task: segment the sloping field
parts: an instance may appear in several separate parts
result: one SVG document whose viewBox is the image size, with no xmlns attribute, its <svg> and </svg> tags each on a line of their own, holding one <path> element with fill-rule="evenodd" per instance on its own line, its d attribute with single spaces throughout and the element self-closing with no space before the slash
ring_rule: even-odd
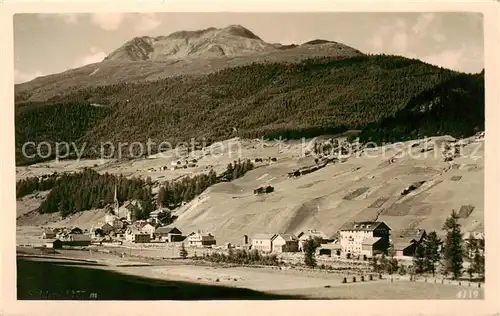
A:
<svg viewBox="0 0 500 316">
<path fill-rule="evenodd" d="M 198 200 L 187 204 L 177 212 L 181 215 L 175 224 L 185 233 L 199 229 L 213 232 L 219 244 L 226 242 L 241 243 L 243 236 L 263 232 L 280 232 L 297 233 L 302 230 L 318 229 L 332 236 L 344 222 L 352 220 L 383 220 L 394 230 L 413 227 L 439 231 L 452 209 L 458 210 L 464 205 L 472 205 L 475 209 L 465 218 L 461 219 L 464 231 L 483 230 L 484 214 L 484 181 L 483 166 L 484 142 L 472 142 L 463 148 L 461 156 L 445 163 L 439 149 L 421 153 L 419 146 L 411 147 L 410 142 L 402 155 L 401 150 L 388 147 L 368 150 L 358 157 L 352 157 L 343 163 L 337 163 L 298 178 L 288 178 L 285 172 L 293 171 L 289 159 L 278 160 L 274 165 L 258 168 L 230 184 L 224 183 L 216 185 L 203 193 Z M 273 178 L 274 193 L 254 195 L 252 190 L 263 185 L 262 177 Z M 458 176 L 462 177 L 457 182 L 450 179 Z M 458 168 L 452 168 L 452 164 L 459 164 Z M 444 138 L 437 138 L 432 141 L 438 141 Z M 472 154 L 478 158 L 471 158 Z"/>
</svg>

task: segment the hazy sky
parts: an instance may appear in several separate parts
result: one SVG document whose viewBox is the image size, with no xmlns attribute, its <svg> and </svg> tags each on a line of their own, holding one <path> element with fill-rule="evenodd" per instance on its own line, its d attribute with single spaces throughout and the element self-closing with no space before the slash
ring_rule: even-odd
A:
<svg viewBox="0 0 500 316">
<path fill-rule="evenodd" d="M 400 55 L 420 59 L 433 64 L 465 72 L 479 72 L 483 69 L 484 57 L 482 15 L 475 13 L 146 13 L 140 14 L 130 13 L 103 14 L 19 14 L 14 17 L 15 76 L 16 83 L 27 81 L 41 75 L 56 73 L 87 64 L 101 61 L 105 56 L 135 36 L 152 36 L 167 35 L 178 30 L 194 30 L 212 27 L 225 27 L 232 24 L 239 24 L 247 28 L 267 42 L 299 44 L 314 39 L 332 40 L 346 44 L 366 53 L 383 53 Z"/>
</svg>

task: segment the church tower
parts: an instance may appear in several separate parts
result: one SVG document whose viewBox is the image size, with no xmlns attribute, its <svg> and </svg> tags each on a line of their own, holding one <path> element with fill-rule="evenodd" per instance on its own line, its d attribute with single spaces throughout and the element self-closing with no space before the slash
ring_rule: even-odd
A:
<svg viewBox="0 0 500 316">
<path fill-rule="evenodd" d="M 117 197 L 117 187 L 115 184 L 114 195 L 114 203 L 113 208 L 115 216 L 116 215 L 118 215 L 119 203 Z"/>
</svg>

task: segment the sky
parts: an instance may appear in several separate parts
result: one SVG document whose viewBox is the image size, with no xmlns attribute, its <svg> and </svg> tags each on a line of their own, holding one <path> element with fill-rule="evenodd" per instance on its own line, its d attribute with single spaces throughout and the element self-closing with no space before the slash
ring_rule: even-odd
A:
<svg viewBox="0 0 500 316">
<path fill-rule="evenodd" d="M 298 44 L 314 39 L 321 39 L 337 41 L 355 48 L 365 53 L 381 53 L 416 58 L 432 64 L 468 73 L 478 73 L 484 68 L 484 52 L 483 21 L 481 13 L 446 13 L 440 12 L 420 13 L 264 13 L 168 13 L 115 13 L 63 14 L 18 14 L 14 16 L 15 83 L 28 81 L 36 77 L 60 72 L 92 63 L 99 62 L 110 53 L 135 36 L 156 36 L 165 35 L 182 30 L 197 30 L 212 27 L 220 28 L 235 24 L 242 25 L 267 42 L 289 44 L 293 43 Z"/>
</svg>

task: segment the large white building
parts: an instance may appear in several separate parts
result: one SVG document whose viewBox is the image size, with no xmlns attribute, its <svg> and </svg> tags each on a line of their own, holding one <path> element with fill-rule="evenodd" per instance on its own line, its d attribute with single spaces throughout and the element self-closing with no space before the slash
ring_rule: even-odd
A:
<svg viewBox="0 0 500 316">
<path fill-rule="evenodd" d="M 254 249 L 263 252 L 271 252 L 272 250 L 272 242 L 277 235 L 278 234 L 268 233 L 259 233 L 261 234 L 257 234 L 252 237 L 252 249 Z"/>
<path fill-rule="evenodd" d="M 376 222 L 366 221 L 364 222 L 349 222 L 343 225 L 340 230 L 340 243 L 342 251 L 345 255 L 364 255 L 370 257 L 377 253 L 387 253 L 390 243 L 390 229 L 384 222 Z"/>
<path fill-rule="evenodd" d="M 210 233 L 194 232 L 189 235 L 188 234 L 187 241 L 189 246 L 196 247 L 204 247 L 213 245 L 217 244 L 216 243 L 215 237 Z"/>
</svg>

